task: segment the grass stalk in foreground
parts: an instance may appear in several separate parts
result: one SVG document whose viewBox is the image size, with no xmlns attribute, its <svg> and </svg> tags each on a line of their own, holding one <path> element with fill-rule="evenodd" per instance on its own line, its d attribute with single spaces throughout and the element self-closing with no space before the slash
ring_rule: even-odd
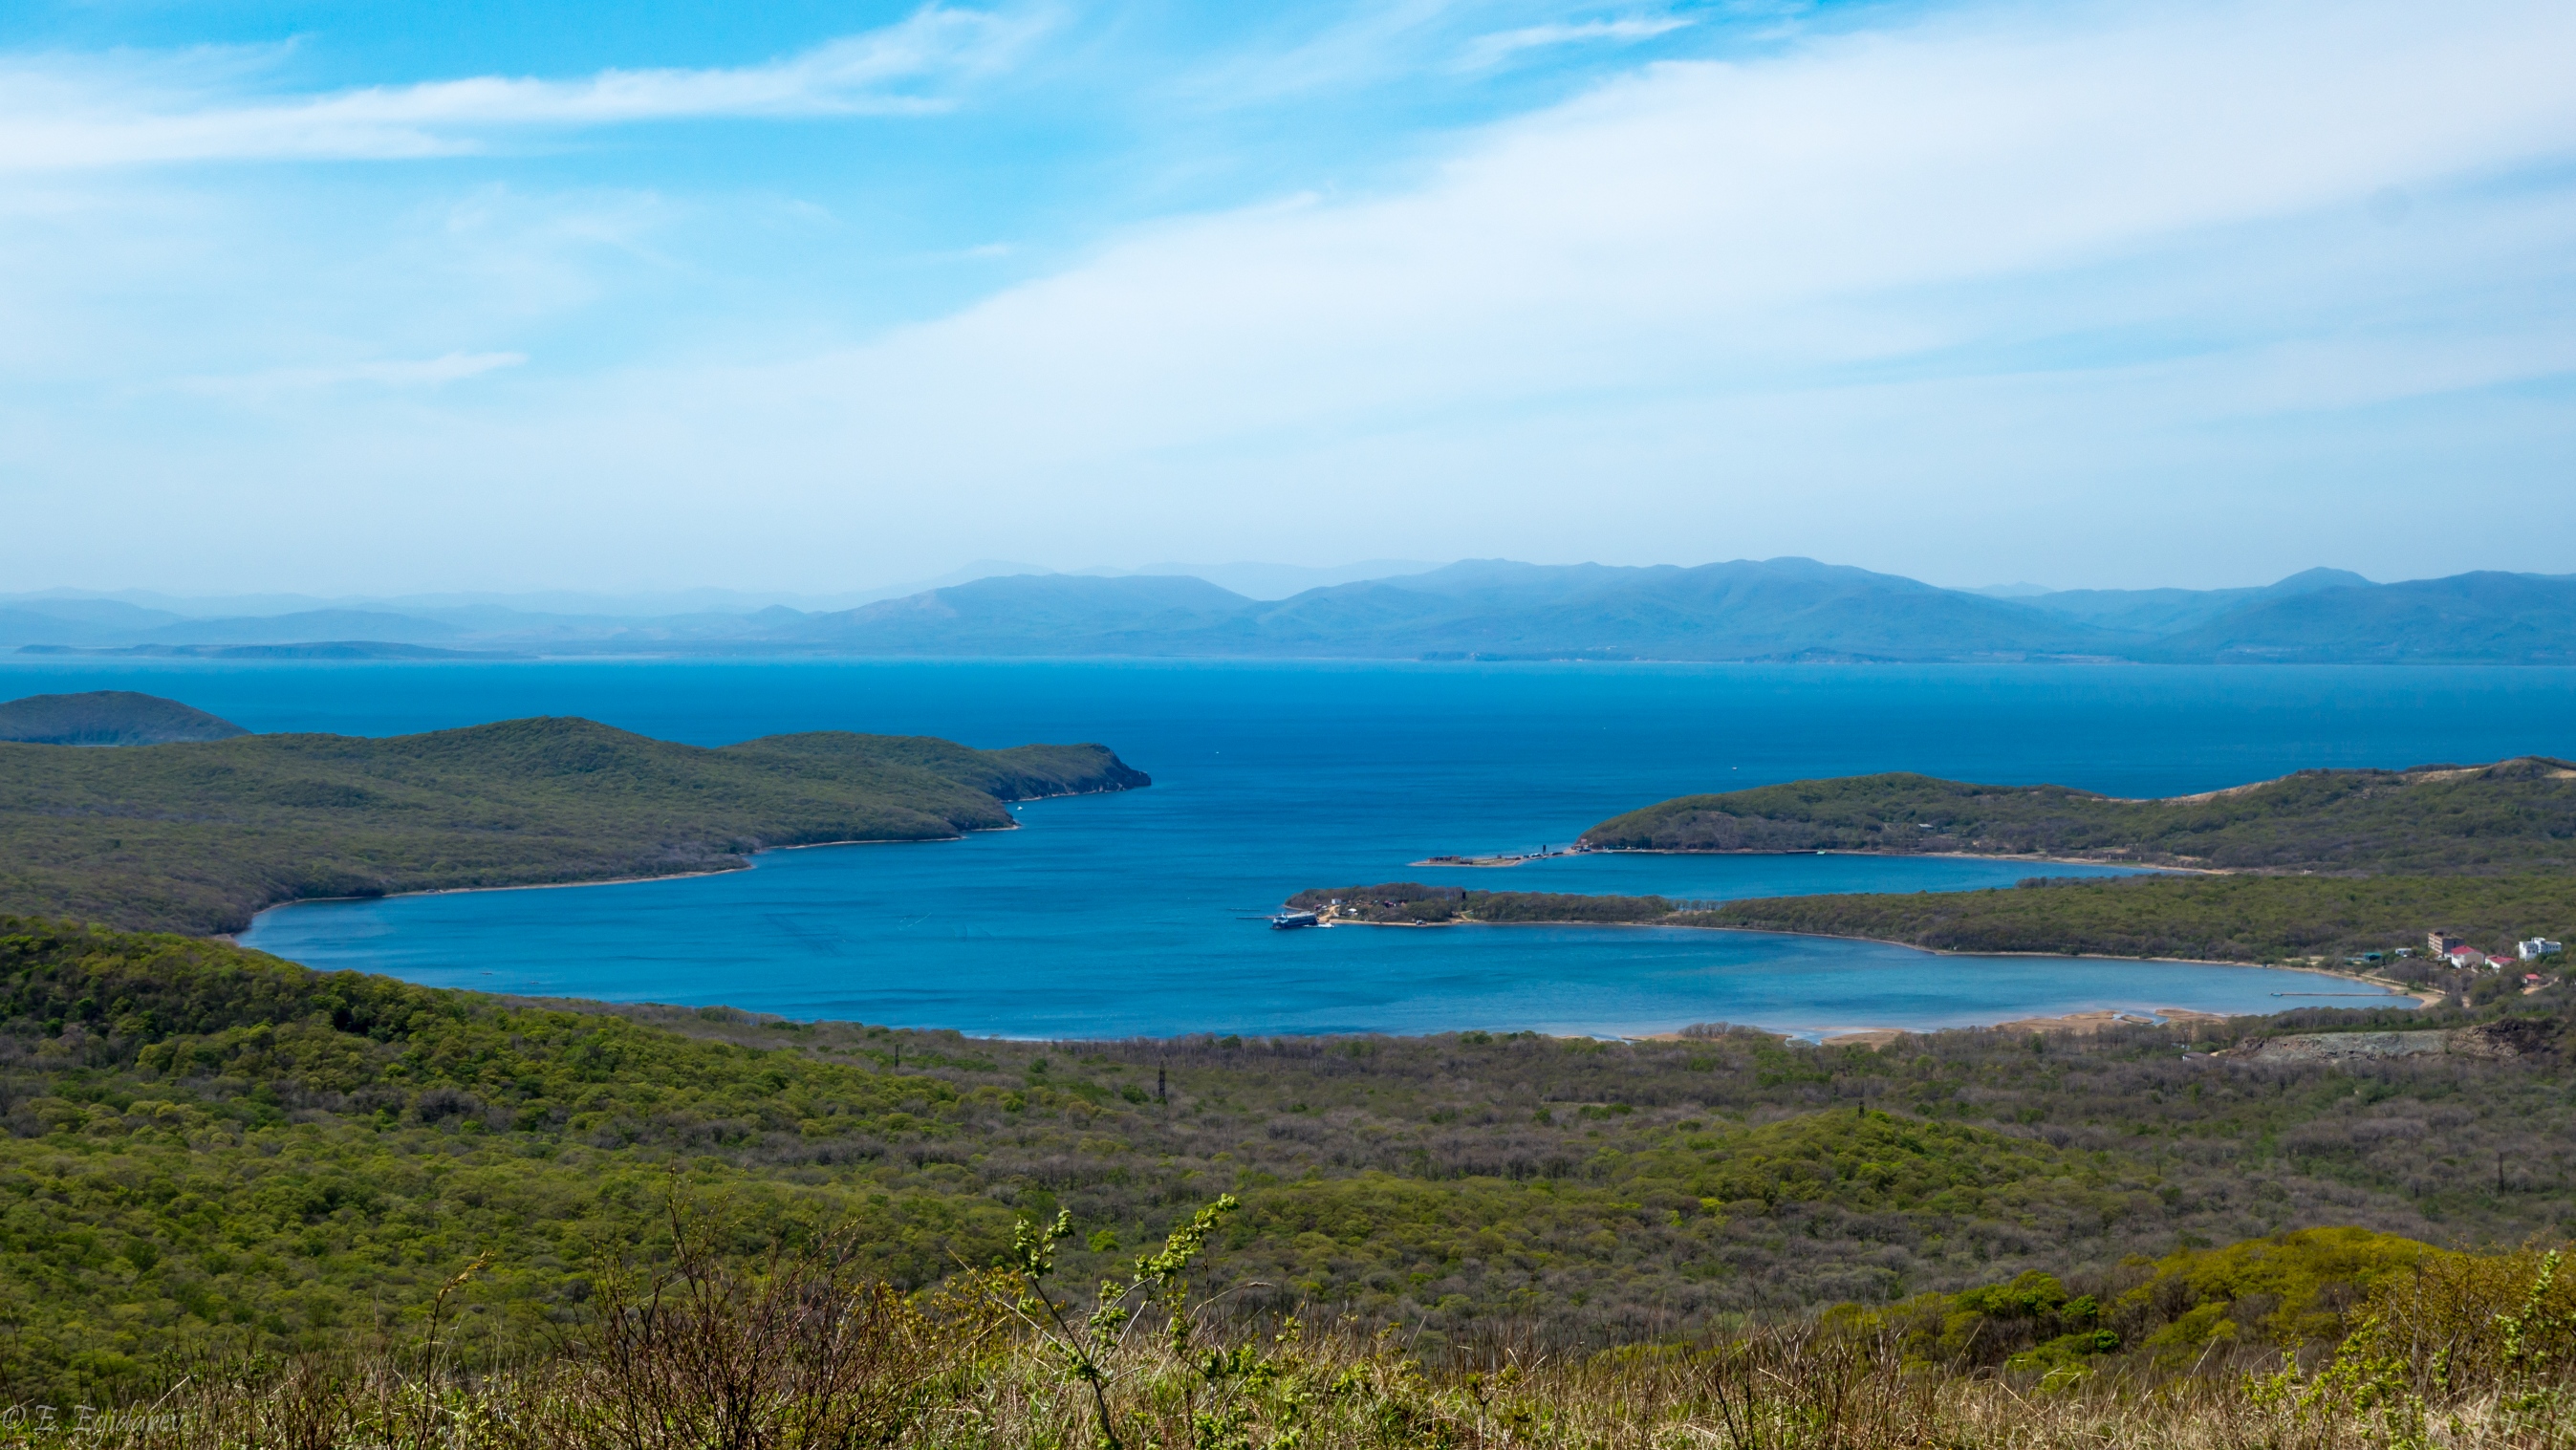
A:
<svg viewBox="0 0 2576 1450">
<path fill-rule="evenodd" d="M 883 1375 L 847 1381 L 847 1402 L 740 1393 L 769 1377 L 758 1364 L 697 1362 L 675 1345 L 670 1361 L 639 1367 L 579 1356 L 467 1380 L 423 1372 L 399 1355 L 322 1356 L 191 1380 L 149 1404 L 0 1432 L 0 1444 L 53 1447 L 371 1447 L 470 1450 L 598 1447 L 602 1450 L 794 1449 L 889 1444 L 940 1450 L 1067 1450 L 1103 1444 L 1098 1406 L 1107 1405 L 1118 1444 L 1208 1450 L 1301 1446 L 1595 1447 L 1599 1450 L 1932 1450 L 1936 1447 L 2281 1447 L 2537 1447 L 2576 1444 L 2576 1396 L 2566 1375 L 2521 1376 L 2433 1391 L 2354 1378 L 2340 1359 L 2309 1373 L 2212 1362 L 2173 1375 L 2104 1375 L 2056 1385 L 1907 1364 L 1883 1347 L 1807 1328 L 1764 1331 L 1708 1344 L 1457 1374 L 1430 1374 L 1388 1338 L 1290 1331 L 1183 1358 L 1152 1341 L 1122 1356 L 1115 1381 L 1087 1382 L 1067 1374 L 1061 1357 L 1023 1339 L 962 1360 L 871 1358 Z"/>
<path fill-rule="evenodd" d="M 847 1273 L 850 1246 L 820 1239 L 751 1273 L 727 1266 L 710 1225 L 686 1222 L 670 1267 L 657 1277 L 604 1275 L 597 1315 L 553 1356 L 478 1375 L 463 1372 L 437 1341 L 219 1367 L 118 1411 L 5 1417 L 0 1446 L 378 1448 L 389 1450 L 804 1450 L 877 1444 L 952 1450 L 1064 1450 L 1105 1445 L 1201 1450 L 1344 1446 L 1587 1447 L 1591 1450 L 1933 1450 L 1942 1447 L 2176 1447 L 2180 1450 L 2537 1447 L 2576 1445 L 2576 1298 L 2557 1252 L 2438 1257 L 2355 1306 L 2343 1341 L 2298 1352 L 2214 1348 L 2185 1363 L 2139 1354 L 2039 1375 L 1970 1371 L 1906 1356 L 1897 1332 L 1814 1321 L 1564 1359 L 1504 1357 L 1481 1368 L 1426 1368 L 1393 1333 L 1296 1325 L 1262 1333 L 1215 1318 L 1210 1302 L 1179 1306 L 1165 1334 L 1128 1336 L 1139 1291 L 1169 1291 L 1215 1209 L 1195 1218 L 1124 1287 L 1109 1284 L 1082 1328 L 1061 1313 L 1031 1317 L 1037 1286 L 1017 1270 L 971 1274 L 912 1299 Z"/>
</svg>

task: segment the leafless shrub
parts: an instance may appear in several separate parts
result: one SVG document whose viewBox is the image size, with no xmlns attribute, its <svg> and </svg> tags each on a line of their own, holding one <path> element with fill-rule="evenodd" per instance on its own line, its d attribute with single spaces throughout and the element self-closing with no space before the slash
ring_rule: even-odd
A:
<svg viewBox="0 0 2576 1450">
<path fill-rule="evenodd" d="M 619 1267 L 600 1277 L 594 1318 L 568 1357 L 546 1422 L 551 1439 L 623 1450 L 802 1450 L 889 1443 L 914 1424 L 929 1403 L 931 1386 L 999 1326 L 971 1281 L 921 1306 L 855 1270 L 860 1245 L 853 1230 L 838 1228 L 796 1249 L 780 1246 L 752 1269 L 724 1250 L 734 1226 L 721 1212 L 692 1211 L 675 1192 L 670 1212 L 671 1264 L 659 1274 Z"/>
</svg>

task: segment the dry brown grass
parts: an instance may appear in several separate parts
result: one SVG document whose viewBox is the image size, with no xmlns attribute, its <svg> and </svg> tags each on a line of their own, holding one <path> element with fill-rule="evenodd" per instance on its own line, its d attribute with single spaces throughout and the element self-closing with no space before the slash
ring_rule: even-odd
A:
<svg viewBox="0 0 2576 1450">
<path fill-rule="evenodd" d="M 913 1301 L 843 1272 L 850 1246 L 822 1241 L 753 1273 L 728 1270 L 685 1223 L 679 1253 L 660 1276 L 606 1283 L 594 1323 L 550 1358 L 495 1372 L 462 1372 L 436 1342 L 203 1373 L 119 1413 L 0 1428 L 0 1444 L 140 1450 L 359 1447 L 393 1450 L 806 1450 L 886 1444 L 937 1450 L 1088 1450 L 1102 1444 L 1101 1400 L 1119 1445 L 1167 1450 L 1440 1446 L 1468 1450 L 2075 1450 L 2531 1449 L 2576 1445 L 2576 1301 L 2554 1252 L 2442 1260 L 2360 1305 L 2350 1337 L 2299 1356 L 2252 1345 L 2183 1365 L 2121 1360 L 2089 1374 L 2018 1377 L 1904 1361 L 1893 1340 L 1810 1323 L 1566 1359 L 1506 1357 L 1481 1369 L 1426 1369 L 1393 1334 L 1296 1326 L 1259 1334 L 1194 1317 L 1178 1332 L 1094 1342 L 1099 1375 L 1087 1376 L 1015 1313 L 1031 1286 L 1011 1275 L 977 1275 Z"/>
<path fill-rule="evenodd" d="M 2565 1376 L 2527 1377 L 2423 1398 L 2338 1381 L 2334 1364 L 2282 1379 L 2215 1365 L 2149 1379 L 2104 1375 L 2057 1387 L 1903 1364 L 1877 1346 L 1810 1330 L 1782 1330 L 1700 1345 L 1454 1374 L 1429 1374 L 1386 1339 L 1292 1332 L 1181 1357 L 1159 1342 L 1139 1346 L 1109 1395 L 1123 1444 L 1195 1450 L 1346 1446 L 1558 1447 L 1608 1450 L 1948 1450 L 1952 1447 L 2135 1447 L 2139 1450 L 2344 1450 L 2348 1447 L 2538 1447 L 2576 1444 Z M 6 1437 L 6 1443 L 167 1450 L 230 1447 L 492 1450 L 901 1445 L 952 1450 L 1067 1450 L 1099 1444 L 1090 1389 L 1023 1340 L 971 1347 L 925 1316 L 932 1338 L 845 1356 L 828 1341 L 917 1312 L 868 1293 L 815 1343 L 818 1322 L 727 1327 L 700 1340 L 730 1358 L 631 1362 L 576 1356 L 468 1379 L 384 1355 L 305 1360 L 188 1382 L 149 1406 Z"/>
</svg>

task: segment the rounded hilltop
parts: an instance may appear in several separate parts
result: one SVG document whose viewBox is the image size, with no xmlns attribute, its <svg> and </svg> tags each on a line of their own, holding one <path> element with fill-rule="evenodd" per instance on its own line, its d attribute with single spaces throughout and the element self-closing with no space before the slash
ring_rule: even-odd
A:
<svg viewBox="0 0 2576 1450">
<path fill-rule="evenodd" d="M 230 739 L 250 733 L 242 727 L 178 701 L 132 691 L 101 690 L 81 693 L 36 695 L 0 703 L 0 741 L 69 746 L 127 746 Z"/>
</svg>

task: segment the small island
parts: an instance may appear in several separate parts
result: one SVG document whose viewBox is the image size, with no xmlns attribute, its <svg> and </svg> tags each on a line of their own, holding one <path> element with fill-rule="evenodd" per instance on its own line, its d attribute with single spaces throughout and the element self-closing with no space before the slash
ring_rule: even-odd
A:
<svg viewBox="0 0 2576 1450">
<path fill-rule="evenodd" d="M 1663 897 L 1481 891 L 1409 882 L 1303 890 L 1287 900 L 1290 911 L 1315 913 L 1320 924 L 1412 925 L 1573 923 L 1626 924 L 1674 921 L 1676 905 Z"/>
</svg>

